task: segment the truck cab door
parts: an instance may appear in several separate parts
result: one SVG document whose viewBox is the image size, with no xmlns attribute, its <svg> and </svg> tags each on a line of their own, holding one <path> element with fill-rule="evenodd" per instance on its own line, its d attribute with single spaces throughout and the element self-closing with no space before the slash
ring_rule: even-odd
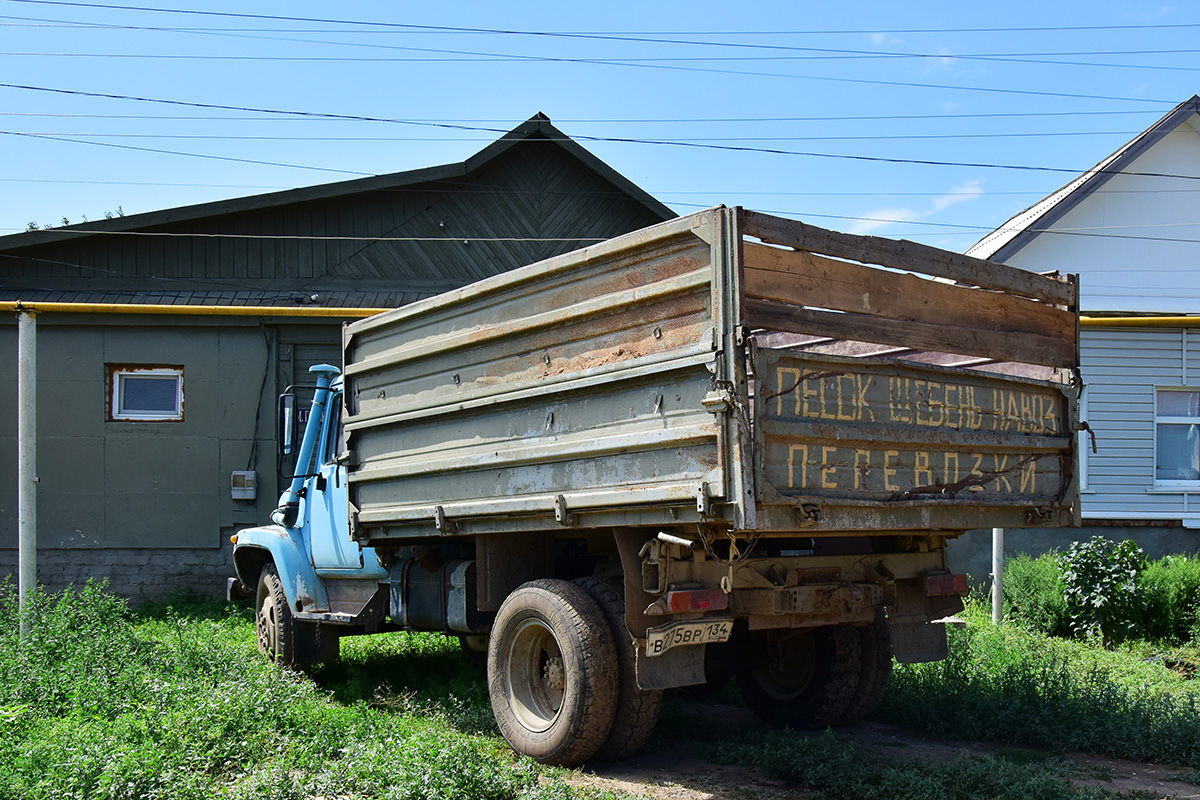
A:
<svg viewBox="0 0 1200 800">
<path fill-rule="evenodd" d="M 362 571 L 364 575 L 344 577 L 371 577 L 376 571 L 385 576 L 371 549 L 366 550 L 352 540 L 349 533 L 347 476 L 345 467 L 337 462 L 342 440 L 340 426 L 340 395 L 335 394 L 327 405 L 329 418 L 322 432 L 322 441 L 318 451 L 320 465 L 315 475 L 308 480 L 305 502 L 307 532 L 312 564 L 316 570 Z"/>
<path fill-rule="evenodd" d="M 348 497 L 345 468 L 331 461 L 321 465 L 319 473 L 310 482 L 310 492 L 305 505 L 309 515 L 309 534 L 312 563 L 315 569 L 357 570 L 363 566 L 363 549 L 349 537 L 347 510 Z"/>
</svg>

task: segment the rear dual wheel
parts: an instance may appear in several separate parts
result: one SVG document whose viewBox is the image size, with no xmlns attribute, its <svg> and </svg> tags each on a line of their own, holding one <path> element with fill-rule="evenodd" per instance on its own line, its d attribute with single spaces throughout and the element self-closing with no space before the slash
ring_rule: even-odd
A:
<svg viewBox="0 0 1200 800">
<path fill-rule="evenodd" d="M 542 763 L 574 767 L 595 755 L 608 739 L 615 716 L 619 683 L 616 649 L 610 627 L 598 605 L 584 589 L 566 581 L 545 579 L 524 584 L 506 598 L 493 622 L 488 651 L 488 683 L 493 712 L 501 732 L 512 748 Z"/>
<path fill-rule="evenodd" d="M 747 647 L 746 660 L 738 674 L 738 684 L 747 702 L 759 717 L 773 724 L 800 729 L 820 729 L 832 724 L 848 709 L 858 685 L 860 669 L 860 643 L 857 631 L 846 625 L 795 631 L 764 631 L 753 637 Z"/>
<path fill-rule="evenodd" d="M 889 683 L 892 665 L 892 645 L 887 621 L 881 608 L 872 623 L 862 627 L 836 626 L 793 632 L 766 631 L 757 635 L 748 646 L 746 658 L 738 674 L 738 683 L 748 703 L 758 716 L 774 724 L 803 729 L 852 724 L 869 715 L 880 703 Z"/>
<path fill-rule="evenodd" d="M 614 720 L 610 735 L 596 754 L 597 760 L 617 760 L 631 755 L 641 748 L 653 731 L 661 708 L 663 694 L 661 690 L 643 690 L 638 687 L 636 673 L 636 645 L 626 626 L 624 591 L 622 586 L 604 579 L 589 577 L 579 579 L 574 582 L 586 591 L 598 605 L 605 618 L 614 637 L 618 661 L 619 683 Z"/>
</svg>

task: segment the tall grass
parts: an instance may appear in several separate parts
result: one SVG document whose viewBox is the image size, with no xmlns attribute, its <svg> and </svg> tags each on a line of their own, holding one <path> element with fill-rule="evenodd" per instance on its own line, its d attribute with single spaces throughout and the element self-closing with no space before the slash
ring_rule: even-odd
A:
<svg viewBox="0 0 1200 800">
<path fill-rule="evenodd" d="M 313 679 L 278 669 L 257 655 L 248 613 L 218 606 L 186 612 L 166 606 L 139 617 L 99 585 L 34 598 L 33 633 L 23 642 L 18 633 L 16 592 L 11 582 L 0 583 L 0 782 L 6 798 L 280 798 L 349 797 L 396 798 L 568 798 L 577 793 L 529 759 L 514 757 L 481 718 L 482 679 L 442 637 L 394 635 L 346 641 L 346 663 L 317 671 Z M 403 654 L 379 656 L 389 641 Z M 379 683 L 385 672 L 391 677 L 387 687 Z"/>
<path fill-rule="evenodd" d="M 1062 762 L 1051 760 L 1020 763 L 1001 757 L 961 755 L 944 763 L 926 757 L 920 760 L 881 756 L 852 744 L 839 741 L 829 732 L 819 736 L 782 732 L 769 736 L 765 741 L 726 743 L 709 751 L 713 760 L 756 767 L 770 778 L 797 783 L 833 797 L 860 800 L 964 800 L 968 798 L 988 798 L 992 800 L 1097 800 L 1115 795 L 1094 786 L 1073 786 L 1071 770 Z"/>
<path fill-rule="evenodd" d="M 984 739 L 1200 767 L 1200 688 L 1157 663 L 1146 662 L 1129 651 L 1115 652 L 1080 642 L 1059 639 L 1011 625 L 993 626 L 981 606 L 968 607 L 966 628 L 950 630 L 950 654 L 946 661 L 898 666 L 880 712 L 887 719 L 947 737 Z"/>
</svg>

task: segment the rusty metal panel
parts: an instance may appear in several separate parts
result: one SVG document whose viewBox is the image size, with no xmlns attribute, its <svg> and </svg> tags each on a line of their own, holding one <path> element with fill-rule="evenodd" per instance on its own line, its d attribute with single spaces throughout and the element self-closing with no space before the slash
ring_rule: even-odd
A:
<svg viewBox="0 0 1200 800">
<path fill-rule="evenodd" d="M 517 518 L 552 527 L 578 524 L 579 517 L 614 509 L 696 507 L 698 493 L 718 498 L 725 494 L 721 422 L 702 402 L 712 388 L 720 338 L 714 317 L 713 212 L 669 223 L 546 261 L 346 327 L 347 442 L 353 457 L 349 487 L 363 538 L 418 536 L 467 530 L 474 533 L 520 529 Z"/>
<path fill-rule="evenodd" d="M 762 349 L 752 353 L 758 389 L 755 400 L 755 437 L 758 454 L 758 496 L 760 503 L 810 504 L 828 509 L 839 505 L 896 506 L 966 506 L 979 509 L 979 517 L 957 518 L 981 526 L 991 525 L 988 509 L 1007 506 L 1042 508 L 1042 516 L 1071 502 L 1074 490 L 1073 398 L 1057 384 L 881 359 L 849 359 Z M 875 512 L 872 528 L 885 521 L 903 527 L 900 519 L 885 519 Z"/>
</svg>

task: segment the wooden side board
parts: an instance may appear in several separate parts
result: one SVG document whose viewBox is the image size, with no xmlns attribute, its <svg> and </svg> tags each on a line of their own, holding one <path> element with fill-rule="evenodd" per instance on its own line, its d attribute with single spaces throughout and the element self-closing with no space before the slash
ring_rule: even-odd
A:
<svg viewBox="0 0 1200 800">
<path fill-rule="evenodd" d="M 739 220 L 742 234 L 770 243 L 826 255 L 949 279 L 966 285 L 1001 291 L 1044 302 L 1076 308 L 1078 296 L 1077 284 L 908 241 L 848 234 L 822 229 L 797 221 L 784 219 L 742 209 Z"/>
<path fill-rule="evenodd" d="M 907 333 L 914 322 L 923 330 L 941 332 L 934 338 L 950 352 L 965 352 L 956 346 L 971 339 L 987 344 L 985 354 L 967 350 L 968 354 L 1009 359 L 1014 358 L 1013 340 L 1029 339 L 1028 343 L 1016 345 L 1021 352 L 1032 352 L 1045 359 L 1046 343 L 1063 342 L 1063 355 L 1074 352 L 1075 314 L 1049 304 L 999 292 L 954 285 L 909 274 L 873 268 L 805 252 L 747 243 L 743 245 L 744 287 L 748 300 L 767 300 L 815 309 L 844 312 L 860 317 L 901 321 L 902 344 L 912 343 Z M 990 342 L 1004 341 L 999 350 Z"/>
</svg>

